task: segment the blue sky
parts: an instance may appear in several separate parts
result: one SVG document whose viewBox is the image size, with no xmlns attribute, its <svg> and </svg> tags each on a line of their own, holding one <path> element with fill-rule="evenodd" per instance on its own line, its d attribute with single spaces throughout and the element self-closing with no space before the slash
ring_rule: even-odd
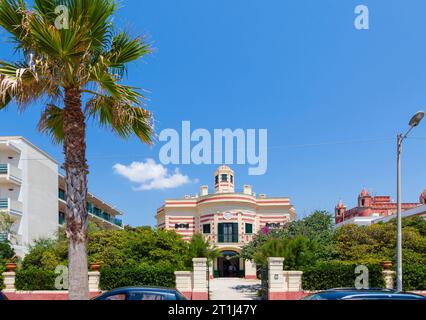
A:
<svg viewBox="0 0 426 320">
<path fill-rule="evenodd" d="M 252 184 L 255 192 L 276 196 L 290 196 L 301 218 L 316 209 L 333 210 L 340 198 L 350 207 L 355 205 L 358 193 L 364 186 L 374 193 L 395 195 L 395 138 L 397 133 L 406 129 L 409 118 L 420 109 L 426 109 L 426 3 L 421 0 L 357 0 L 180 0 L 126 0 L 115 18 L 117 25 L 136 35 L 147 34 L 156 50 L 154 54 L 130 66 L 128 83 L 149 90 L 149 109 L 155 113 L 157 132 L 169 127 L 180 131 L 181 121 L 189 120 L 194 128 L 218 129 L 225 128 L 268 128 L 268 173 L 262 176 L 247 176 L 247 166 L 234 166 L 237 185 Z M 90 123 L 88 131 L 88 158 L 90 166 L 90 190 L 126 213 L 123 221 L 132 225 L 155 224 L 154 213 L 164 199 L 197 193 L 200 184 L 209 184 L 212 190 L 214 165 L 180 165 L 180 172 L 191 180 L 200 180 L 173 189 L 134 191 L 135 184 L 114 172 L 113 166 L 117 164 L 128 165 L 135 161 L 143 162 L 150 157 L 157 162 L 161 143 L 150 149 L 135 139 L 124 141 Z M 13 107 L 1 113 L 0 135 L 23 135 L 62 162 L 61 147 L 52 144 L 49 138 L 37 132 L 36 127 L 42 105 L 35 105 L 22 115 Z M 415 202 L 426 185 L 426 164 L 425 139 L 411 139 L 406 142 L 403 161 L 403 201 Z M 361 3 L 370 8 L 370 30 L 359 31 L 354 28 L 354 8 Z M 10 59 L 12 54 L 5 32 L 0 32 L 0 57 Z M 426 122 L 413 133 L 412 137 L 426 138 Z M 171 174 L 177 166 L 169 166 Z"/>
</svg>

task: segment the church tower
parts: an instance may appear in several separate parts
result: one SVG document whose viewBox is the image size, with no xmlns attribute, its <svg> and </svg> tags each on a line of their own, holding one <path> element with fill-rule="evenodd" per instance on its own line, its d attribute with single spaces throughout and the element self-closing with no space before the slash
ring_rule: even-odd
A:
<svg viewBox="0 0 426 320">
<path fill-rule="evenodd" d="M 343 222 L 345 218 L 345 213 L 347 208 L 341 200 L 336 206 L 335 209 L 335 223 L 337 224 Z"/>
<path fill-rule="evenodd" d="M 234 184 L 235 186 L 234 172 L 230 167 L 223 165 L 218 168 L 215 173 L 214 176 L 215 181 L 214 182 L 214 187 L 215 193 L 234 193 L 235 189 Z"/>
<path fill-rule="evenodd" d="M 420 196 L 419 202 L 421 203 L 419 204 L 426 205 L 426 189 Z"/>
<path fill-rule="evenodd" d="M 358 198 L 358 207 L 371 207 L 373 203 L 373 199 L 369 192 L 364 188 L 363 189 Z"/>
</svg>

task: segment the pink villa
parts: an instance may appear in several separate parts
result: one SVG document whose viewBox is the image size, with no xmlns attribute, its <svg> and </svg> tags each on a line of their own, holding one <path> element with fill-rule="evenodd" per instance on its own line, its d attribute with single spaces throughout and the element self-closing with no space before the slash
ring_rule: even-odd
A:
<svg viewBox="0 0 426 320">
<path fill-rule="evenodd" d="M 285 224 L 296 219 L 296 212 L 288 197 L 268 197 L 264 194 L 255 195 L 250 185 L 245 185 L 241 192 L 235 191 L 235 173 L 229 166 L 220 166 L 214 175 L 214 193 L 209 193 L 209 186 L 201 186 L 199 195 L 191 196 L 186 196 L 182 199 L 170 199 L 165 201 L 164 205 L 156 211 L 157 227 L 175 231 L 188 241 L 197 233 L 201 234 L 220 250 L 222 254 L 210 268 L 210 277 L 244 277 L 250 279 L 256 278 L 256 265 L 251 261 L 245 261 L 238 257 L 242 247 L 253 239 L 253 236 L 262 230 L 268 230 L 281 227 Z"/>
<path fill-rule="evenodd" d="M 397 210 L 397 206 L 396 202 L 392 201 L 390 196 L 373 196 L 364 188 L 358 196 L 358 206 L 354 208 L 347 210 L 347 208 L 341 200 L 335 208 L 335 224 L 342 224 L 346 222 L 354 222 L 358 218 L 371 218 L 372 220 L 383 217 L 387 217 L 396 214 Z M 420 196 L 418 203 L 402 203 L 402 210 L 405 211 L 426 204 L 426 189 Z"/>
</svg>

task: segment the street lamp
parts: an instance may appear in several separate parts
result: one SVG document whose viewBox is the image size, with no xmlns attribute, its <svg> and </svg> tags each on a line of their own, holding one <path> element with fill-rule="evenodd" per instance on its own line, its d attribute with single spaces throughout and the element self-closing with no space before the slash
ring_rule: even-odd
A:
<svg viewBox="0 0 426 320">
<path fill-rule="evenodd" d="M 402 145 L 403 141 L 407 138 L 409 134 L 414 128 L 418 126 L 423 119 L 425 115 L 424 111 L 420 111 L 415 114 L 412 118 L 409 123 L 410 128 L 405 135 L 401 134 L 397 135 L 397 291 L 403 291 L 402 274 L 402 217 L 401 178 L 401 161 Z"/>
</svg>

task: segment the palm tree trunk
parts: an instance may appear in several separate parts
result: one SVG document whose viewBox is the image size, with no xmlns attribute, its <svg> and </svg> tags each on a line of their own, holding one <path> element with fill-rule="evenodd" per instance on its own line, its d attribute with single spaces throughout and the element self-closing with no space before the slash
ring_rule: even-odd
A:
<svg viewBox="0 0 426 320">
<path fill-rule="evenodd" d="M 65 155 L 64 169 L 66 173 L 65 181 L 66 187 L 66 214 L 68 245 L 69 273 L 69 300 L 88 300 L 89 296 L 88 283 L 87 233 L 88 217 L 86 207 L 88 166 L 86 158 L 85 123 L 85 117 L 82 110 L 81 91 L 75 88 L 65 88 L 64 111 L 64 157 Z"/>
</svg>

